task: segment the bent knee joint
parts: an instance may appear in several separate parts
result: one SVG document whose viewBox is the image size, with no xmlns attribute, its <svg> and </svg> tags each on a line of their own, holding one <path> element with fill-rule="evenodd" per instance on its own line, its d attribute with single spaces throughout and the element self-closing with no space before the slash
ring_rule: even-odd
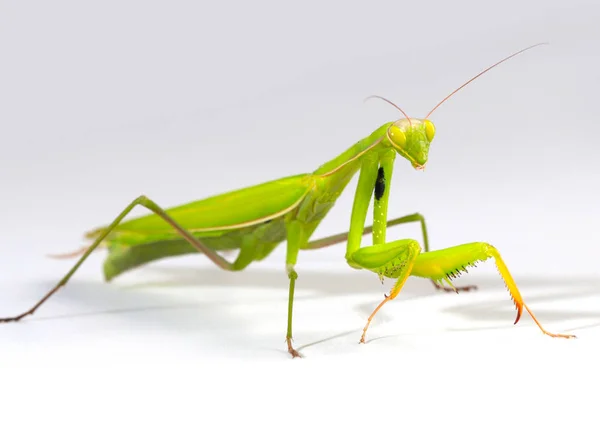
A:
<svg viewBox="0 0 600 428">
<path fill-rule="evenodd" d="M 420 244 L 416 240 L 407 239 L 383 244 L 379 244 L 359 249 L 347 258 L 349 264 L 374 271 L 385 276 L 396 277 L 409 260 L 414 260 L 421 250 Z"/>
<path fill-rule="evenodd" d="M 288 264 L 290 263 L 286 264 L 286 272 L 288 276 L 288 278 L 296 280 L 298 277 L 298 275 L 294 268 L 295 265 L 293 264 Z"/>
</svg>

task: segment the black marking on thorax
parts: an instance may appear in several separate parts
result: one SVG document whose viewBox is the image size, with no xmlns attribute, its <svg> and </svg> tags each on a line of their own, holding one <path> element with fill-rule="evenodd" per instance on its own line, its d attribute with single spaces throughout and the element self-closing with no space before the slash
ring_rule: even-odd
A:
<svg viewBox="0 0 600 428">
<path fill-rule="evenodd" d="M 384 168 L 379 166 L 377 178 L 375 183 L 374 192 L 374 196 L 377 201 L 381 199 L 385 191 L 386 184 L 385 181 Z"/>
</svg>

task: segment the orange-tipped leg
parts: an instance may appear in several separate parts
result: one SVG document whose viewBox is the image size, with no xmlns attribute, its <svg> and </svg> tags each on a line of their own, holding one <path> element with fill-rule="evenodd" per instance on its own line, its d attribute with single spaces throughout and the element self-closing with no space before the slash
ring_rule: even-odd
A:
<svg viewBox="0 0 600 428">
<path fill-rule="evenodd" d="M 545 330 L 529 308 L 525 305 L 515 282 L 507 267 L 496 248 L 489 244 L 481 242 L 476 242 L 420 254 L 417 258 L 411 273 L 415 276 L 428 278 L 439 281 L 444 277 L 455 276 L 466 271 L 466 266 L 473 266 L 478 262 L 482 262 L 492 257 L 515 305 L 517 311 L 515 325 L 520 319 L 524 307 L 543 333 L 549 336 L 559 338 L 573 338 L 573 335 L 551 333 Z"/>
<path fill-rule="evenodd" d="M 574 335 L 562 334 L 551 333 L 544 329 L 540 323 L 526 304 L 522 304 L 537 325 L 544 334 L 555 338 L 565 338 L 569 339 L 572 338 L 576 338 L 576 336 Z"/>
<path fill-rule="evenodd" d="M 379 304 L 369 317 L 365 326 L 363 329 L 363 332 L 360 341 L 360 343 L 365 343 L 365 336 L 371 322 L 375 315 L 386 302 L 392 299 L 391 297 L 387 296 L 386 296 L 384 300 Z"/>
</svg>

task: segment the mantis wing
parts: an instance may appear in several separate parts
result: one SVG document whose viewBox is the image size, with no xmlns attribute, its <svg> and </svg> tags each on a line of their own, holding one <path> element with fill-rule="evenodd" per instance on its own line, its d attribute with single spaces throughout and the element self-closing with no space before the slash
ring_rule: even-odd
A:
<svg viewBox="0 0 600 428">
<path fill-rule="evenodd" d="M 309 174 L 300 174 L 233 191 L 171 208 L 165 211 L 184 228 L 198 236 L 219 236 L 229 231 L 255 225 L 281 216 L 298 206 L 312 187 L 312 181 Z M 150 214 L 122 222 L 107 239 L 112 243 L 131 245 L 165 239 L 169 239 L 179 235 L 163 220 L 154 214 Z M 93 238 L 102 232 L 103 228 L 99 228 L 87 233 L 86 237 Z"/>
</svg>

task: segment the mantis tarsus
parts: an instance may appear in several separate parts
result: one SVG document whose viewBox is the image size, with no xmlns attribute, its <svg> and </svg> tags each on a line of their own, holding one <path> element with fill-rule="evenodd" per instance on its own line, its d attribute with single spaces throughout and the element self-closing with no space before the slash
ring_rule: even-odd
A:
<svg viewBox="0 0 600 428">
<path fill-rule="evenodd" d="M 518 51 L 482 71 L 441 100 L 423 119 L 411 118 L 399 107 L 385 98 L 376 96 L 397 108 L 405 117 L 385 124 L 338 156 L 322 165 L 311 173 L 290 176 L 165 210 L 144 195 L 136 198 L 109 225 L 87 233 L 85 237 L 93 241 L 88 247 L 66 256 L 81 257 L 53 289 L 29 310 L 15 317 L 0 319 L 1 322 L 17 321 L 31 314 L 66 283 L 90 254 L 101 245 L 109 250 L 104 265 L 104 274 L 107 281 L 126 271 L 158 259 L 196 252 L 202 253 L 224 270 L 238 271 L 266 257 L 283 241 L 287 243 L 286 268 L 289 280 L 289 297 L 286 341 L 289 353 L 294 357 L 301 356 L 292 346 L 292 316 L 295 284 L 298 277 L 295 268 L 299 251 L 319 248 L 347 241 L 345 258 L 354 269 L 368 269 L 379 276 L 397 279 L 390 292 L 376 308 L 368 319 L 360 339 L 363 344 L 371 320 L 383 305 L 398 295 L 409 276 L 429 278 L 437 289 L 458 291 L 449 280 L 477 263 L 493 258 L 517 309 L 516 325 L 524 307 L 544 334 L 556 337 L 570 338 L 575 336 L 550 333 L 543 328 L 523 300 L 514 280 L 496 248 L 485 242 L 475 242 L 430 252 L 424 216 L 417 213 L 387 221 L 388 202 L 394 162 L 398 154 L 418 170 L 425 168 L 430 146 L 435 134 L 435 128 L 429 117 L 438 107 L 466 85 L 496 66 L 538 44 Z M 351 216 L 349 232 L 311 241 L 310 237 L 357 171 L 359 175 Z M 386 243 L 387 227 L 410 222 L 420 222 L 424 248 L 415 240 L 407 238 Z M 152 214 L 124 221 L 126 215 L 137 205 L 145 206 Z M 237 249 L 239 253 L 233 262 L 227 261 L 219 251 Z M 372 197 L 374 201 L 372 226 L 364 227 Z M 372 246 L 361 246 L 362 236 L 372 232 Z"/>
</svg>

